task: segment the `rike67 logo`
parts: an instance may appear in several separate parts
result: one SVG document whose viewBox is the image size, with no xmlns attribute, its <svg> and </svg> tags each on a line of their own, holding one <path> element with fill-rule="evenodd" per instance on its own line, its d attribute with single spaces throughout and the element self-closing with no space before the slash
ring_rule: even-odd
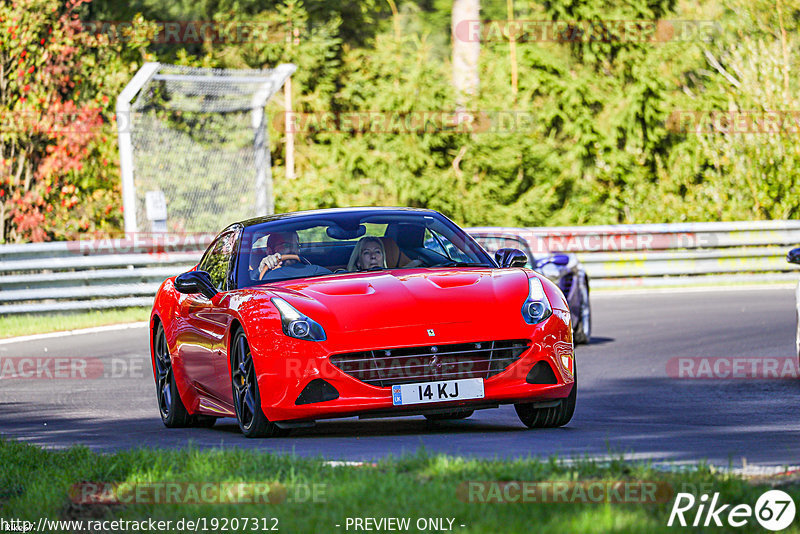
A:
<svg viewBox="0 0 800 534">
<path fill-rule="evenodd" d="M 676 521 L 681 526 L 723 527 L 724 523 L 732 527 L 742 527 L 746 525 L 755 517 L 756 521 L 764 528 L 773 531 L 780 531 L 791 525 L 795 517 L 796 511 L 795 504 L 791 496 L 780 490 L 769 490 L 760 496 L 756 503 L 754 508 L 747 504 L 732 505 L 719 503 L 720 494 L 716 492 L 711 497 L 704 493 L 698 500 L 692 493 L 678 493 L 672 508 L 667 525 L 671 527 Z"/>
</svg>

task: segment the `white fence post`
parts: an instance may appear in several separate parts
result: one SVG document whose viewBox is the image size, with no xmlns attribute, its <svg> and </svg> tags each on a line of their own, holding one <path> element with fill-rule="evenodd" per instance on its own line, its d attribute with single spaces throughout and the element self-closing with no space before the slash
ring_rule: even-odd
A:
<svg viewBox="0 0 800 534">
<path fill-rule="evenodd" d="M 134 183 L 133 150 L 131 135 L 132 126 L 130 109 L 131 100 L 159 69 L 161 63 L 153 62 L 148 62 L 141 67 L 134 77 L 126 86 L 117 98 L 116 109 L 116 116 L 118 131 L 118 141 L 120 156 L 120 167 L 122 184 L 124 219 L 124 227 L 126 235 L 131 235 L 137 232 L 136 195 Z"/>
</svg>

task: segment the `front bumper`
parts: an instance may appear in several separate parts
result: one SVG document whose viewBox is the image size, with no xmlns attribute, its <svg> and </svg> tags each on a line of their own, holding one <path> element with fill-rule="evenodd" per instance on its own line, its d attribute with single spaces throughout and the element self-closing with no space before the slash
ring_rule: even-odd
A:
<svg viewBox="0 0 800 534">
<path fill-rule="evenodd" d="M 554 315 L 541 324 L 510 328 L 482 328 L 475 325 L 444 324 L 436 326 L 436 342 L 441 344 L 485 341 L 489 339 L 529 339 L 532 345 L 503 371 L 484 381 L 484 398 L 413 405 L 393 406 L 391 386 L 379 387 L 362 382 L 333 365 L 329 359 L 331 355 L 364 350 L 431 345 L 431 339 L 418 327 L 406 327 L 388 332 L 355 332 L 320 343 L 283 338 L 280 347 L 266 341 L 257 352 L 255 360 L 263 411 L 270 421 L 303 421 L 361 415 L 407 415 L 445 409 L 467 409 L 522 402 L 544 402 L 567 397 L 573 388 L 574 351 L 568 310 L 554 310 Z M 298 398 L 309 383 L 320 378 L 336 389 L 339 398 L 308 404 L 297 404 Z M 532 367 L 542 360 L 551 366 L 556 384 L 530 384 L 525 380 Z"/>
</svg>

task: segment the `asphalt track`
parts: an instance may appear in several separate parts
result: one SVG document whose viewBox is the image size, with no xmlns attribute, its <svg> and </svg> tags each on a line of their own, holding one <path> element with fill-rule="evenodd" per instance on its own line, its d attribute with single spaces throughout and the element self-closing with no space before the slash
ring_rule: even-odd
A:
<svg viewBox="0 0 800 534">
<path fill-rule="evenodd" d="M 468 420 L 433 424 L 420 417 L 360 420 L 355 418 L 319 422 L 315 428 L 295 430 L 289 438 L 252 440 L 242 437 L 233 419 L 223 419 L 212 429 L 164 429 L 158 417 L 145 328 L 138 328 L 0 345 L 0 361 L 17 357 L 80 357 L 101 359 L 103 376 L 91 379 L 0 379 L 0 435 L 55 448 L 80 444 L 102 452 L 141 446 L 164 447 L 239 447 L 342 460 L 366 460 L 418 450 L 485 457 L 547 456 L 557 454 L 571 457 L 616 455 L 676 464 L 705 460 L 724 467 L 800 465 L 800 379 L 678 379 L 668 375 L 669 360 L 689 357 L 796 358 L 794 290 L 786 288 L 660 292 L 599 293 L 593 296 L 594 328 L 592 345 L 578 347 L 579 389 L 576 416 L 565 429 L 526 430 L 511 407 L 479 411 Z"/>
</svg>

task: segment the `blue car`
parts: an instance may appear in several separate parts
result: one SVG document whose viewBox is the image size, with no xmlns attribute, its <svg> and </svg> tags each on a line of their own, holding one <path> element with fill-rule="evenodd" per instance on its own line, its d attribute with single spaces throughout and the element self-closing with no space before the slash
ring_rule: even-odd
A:
<svg viewBox="0 0 800 534">
<path fill-rule="evenodd" d="M 799 283 L 796 290 L 796 309 L 797 321 L 796 344 L 796 348 L 798 356 L 798 360 L 800 363 L 800 283 Z M 796 264 L 800 264 L 800 247 L 791 250 L 787 255 L 787 261 Z"/>
<path fill-rule="evenodd" d="M 528 258 L 526 266 L 545 276 L 558 285 L 567 299 L 570 308 L 573 330 L 573 340 L 575 344 L 589 344 L 591 337 L 591 310 L 589 294 L 589 278 L 583 266 L 573 253 L 553 253 L 546 249 L 545 241 L 528 230 L 520 228 L 472 228 L 466 230 L 490 255 L 503 248 L 515 248 L 524 252 Z"/>
</svg>

